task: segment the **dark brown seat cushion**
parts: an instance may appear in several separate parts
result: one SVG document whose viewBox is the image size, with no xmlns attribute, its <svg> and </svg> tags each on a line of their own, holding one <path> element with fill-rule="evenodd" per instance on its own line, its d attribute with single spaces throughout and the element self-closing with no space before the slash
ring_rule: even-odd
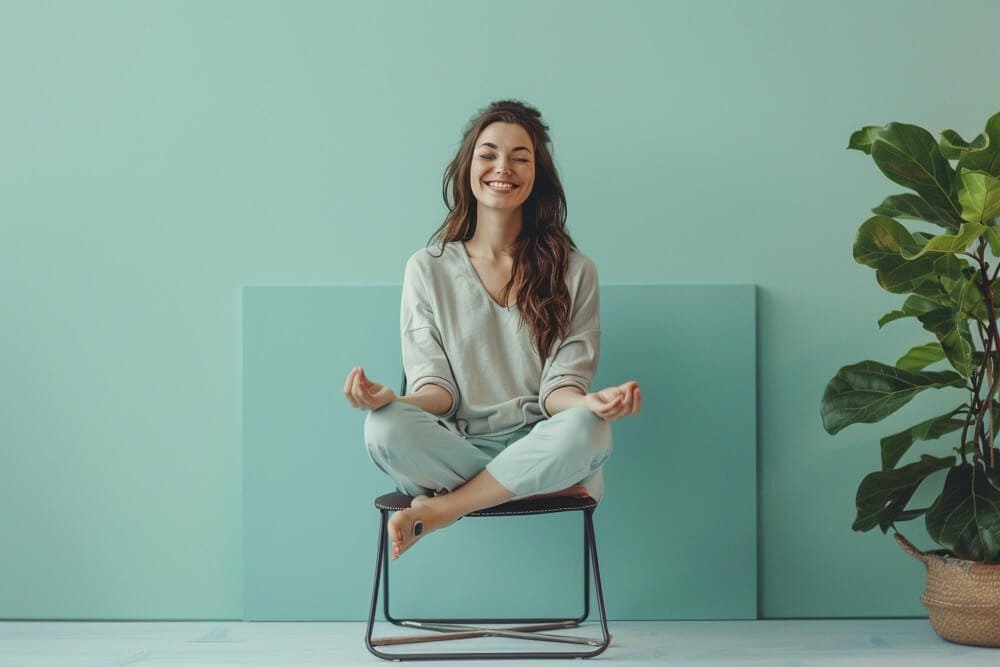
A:
<svg viewBox="0 0 1000 667">
<path fill-rule="evenodd" d="M 500 516 L 525 515 L 585 510 L 594 508 L 598 505 L 597 501 L 579 491 L 580 487 L 572 487 L 565 491 L 511 501 L 500 505 L 471 513 L 467 516 Z M 380 496 L 374 500 L 375 507 L 381 510 L 397 511 L 409 508 L 414 497 L 401 493 L 395 492 Z"/>
</svg>

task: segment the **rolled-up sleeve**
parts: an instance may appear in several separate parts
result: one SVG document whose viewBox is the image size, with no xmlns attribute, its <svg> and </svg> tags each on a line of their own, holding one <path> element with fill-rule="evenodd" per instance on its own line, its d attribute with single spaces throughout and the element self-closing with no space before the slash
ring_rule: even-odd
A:
<svg viewBox="0 0 1000 667">
<path fill-rule="evenodd" d="M 551 417 L 545 407 L 546 398 L 556 389 L 565 386 L 578 387 L 583 393 L 587 393 L 598 363 L 600 347 L 599 298 L 598 274 L 593 263 L 583 256 L 577 256 L 581 265 L 577 279 L 569 285 L 572 302 L 572 310 L 569 331 L 566 337 L 558 342 L 555 351 L 546 361 L 543 368 L 538 401 L 545 417 Z"/>
<path fill-rule="evenodd" d="M 441 334 L 435 323 L 432 298 L 426 276 L 414 257 L 407 262 L 403 281 L 400 322 L 403 363 L 408 393 L 413 394 L 426 384 L 436 384 L 451 393 L 452 403 L 449 412 L 443 418 L 451 417 L 457 409 L 459 394 L 450 363 L 444 351 Z"/>
</svg>

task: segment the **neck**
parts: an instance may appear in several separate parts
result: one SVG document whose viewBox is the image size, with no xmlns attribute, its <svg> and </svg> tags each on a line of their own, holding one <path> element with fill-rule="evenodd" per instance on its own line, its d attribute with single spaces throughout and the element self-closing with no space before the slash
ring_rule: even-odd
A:
<svg viewBox="0 0 1000 667">
<path fill-rule="evenodd" d="M 477 210 L 476 230 L 472 238 L 466 241 L 466 246 L 472 254 L 494 259 L 500 255 L 509 255 L 522 229 L 522 211 L 520 207 L 512 211 L 498 211 L 494 209 L 488 209 L 480 206 Z"/>
</svg>

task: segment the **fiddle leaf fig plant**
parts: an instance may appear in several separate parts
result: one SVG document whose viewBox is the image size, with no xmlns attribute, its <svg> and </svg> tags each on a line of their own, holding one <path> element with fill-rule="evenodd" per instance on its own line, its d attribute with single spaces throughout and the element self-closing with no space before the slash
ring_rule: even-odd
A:
<svg viewBox="0 0 1000 667">
<path fill-rule="evenodd" d="M 897 529 L 897 524 L 923 517 L 929 536 L 955 558 L 1000 564 L 1000 452 L 995 444 L 1000 426 L 1000 338 L 997 323 L 1000 282 L 1000 112 L 989 118 L 984 132 L 967 142 L 955 130 L 944 130 L 938 139 L 920 126 L 899 123 L 861 128 L 851 136 L 848 147 L 868 154 L 886 177 L 909 191 L 885 197 L 859 229 L 854 244 L 854 260 L 873 269 L 877 283 L 888 292 L 906 296 L 900 307 L 877 320 L 880 328 L 898 320 L 913 319 L 927 332 L 929 341 L 904 352 L 893 365 L 869 360 L 842 367 L 828 383 L 820 404 L 825 431 L 833 435 L 855 423 L 876 423 L 901 409 L 921 392 L 933 389 L 956 393 L 956 407 L 881 439 L 881 468 L 863 478 L 856 495 L 857 514 L 852 528 L 857 531 Z M 918 487 L 939 471 L 937 496 L 928 506 L 913 507 L 911 502 Z"/>
</svg>

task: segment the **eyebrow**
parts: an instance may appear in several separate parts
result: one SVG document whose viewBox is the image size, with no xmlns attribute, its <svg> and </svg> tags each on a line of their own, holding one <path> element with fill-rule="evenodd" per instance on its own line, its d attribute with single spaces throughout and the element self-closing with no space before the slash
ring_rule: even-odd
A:
<svg viewBox="0 0 1000 667">
<path fill-rule="evenodd" d="M 489 142 L 483 142 L 479 147 L 485 146 L 489 147 L 495 150 L 498 150 L 498 146 L 496 144 Z M 523 150 L 531 152 L 531 148 L 524 146 L 517 146 L 512 149 L 511 152 L 520 151 L 518 150 Z"/>
</svg>

